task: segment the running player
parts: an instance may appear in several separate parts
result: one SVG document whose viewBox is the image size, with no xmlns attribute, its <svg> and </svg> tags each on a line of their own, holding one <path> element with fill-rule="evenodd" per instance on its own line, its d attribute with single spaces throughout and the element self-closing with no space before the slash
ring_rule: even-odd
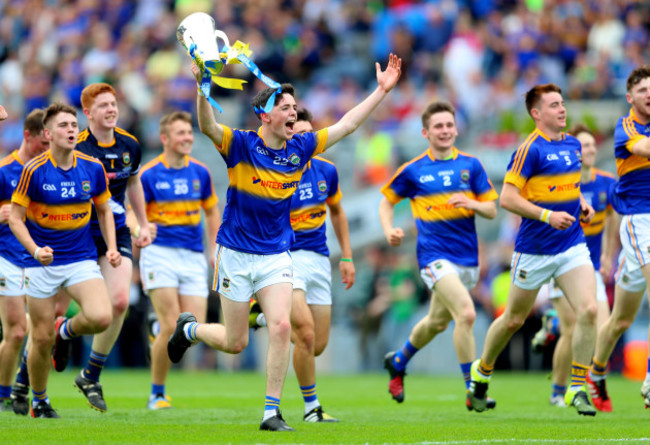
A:
<svg viewBox="0 0 650 445">
<path fill-rule="evenodd" d="M 488 330 L 481 358 L 472 364 L 470 389 L 467 395 L 468 405 L 480 413 L 486 409 L 488 384 L 496 359 L 513 335 L 523 324 L 531 310 L 540 287 L 553 277 L 576 312 L 576 326 L 573 337 L 571 384 L 565 395 L 566 404 L 576 407 L 579 414 L 594 416 L 597 410 L 590 404 L 584 385 L 596 336 L 596 291 L 595 274 L 579 218 L 588 223 L 593 216 L 593 208 L 586 203 L 580 193 L 581 145 L 575 137 L 563 133 L 566 123 L 566 112 L 560 88 L 554 84 L 536 85 L 526 93 L 526 107 L 537 127 L 513 154 L 504 182 L 500 204 L 504 208 L 523 217 L 516 239 L 511 268 L 511 282 L 505 312 L 493 322 Z"/>
<path fill-rule="evenodd" d="M 409 198 L 417 229 L 417 254 L 421 277 L 432 293 L 429 313 L 419 321 L 401 349 L 385 354 L 384 365 L 390 376 L 389 393 L 400 404 L 404 399 L 404 378 L 409 360 L 438 334 L 446 329 L 452 319 L 455 323 L 453 338 L 456 351 L 467 389 L 469 385 L 470 366 L 476 355 L 473 327 L 476 315 L 474 304 L 468 290 L 476 286 L 479 276 L 478 243 L 475 225 L 475 214 L 492 220 L 497 214 L 496 200 L 498 196 L 479 160 L 458 150 L 454 145 L 458 132 L 456 127 L 454 106 L 446 102 L 432 102 L 422 114 L 422 135 L 430 145 L 425 152 L 400 167 L 390 181 L 381 189 L 384 196 L 379 205 L 379 217 L 386 238 L 391 246 L 401 246 L 404 230 L 393 225 L 394 207 L 401 199 Z M 494 408 L 494 400 L 489 406 Z"/>
<path fill-rule="evenodd" d="M 144 290 L 150 298 L 161 330 L 152 344 L 151 356 L 152 388 L 147 407 L 152 410 L 171 408 L 171 403 L 165 395 L 165 382 L 171 364 L 166 350 L 167 341 L 174 331 L 176 321 L 181 312 L 193 312 L 200 322 L 204 322 L 207 310 L 208 284 L 208 266 L 203 250 L 203 228 L 200 209 L 204 209 L 208 236 L 208 258 L 214 263 L 217 231 L 219 226 L 219 211 L 210 173 L 207 167 L 190 156 L 194 139 L 190 113 L 172 112 L 163 116 L 160 122 L 160 137 L 163 148 L 163 153 L 142 167 L 140 176 L 144 191 L 148 221 L 157 225 L 157 234 L 152 244 L 140 251 L 140 272 Z"/>
<path fill-rule="evenodd" d="M 321 355 L 328 343 L 331 315 L 332 296 L 331 291 L 331 268 L 326 238 L 325 218 L 329 207 L 332 225 L 341 249 L 342 256 L 339 265 L 342 280 L 348 290 L 354 284 L 355 272 L 349 235 L 348 221 L 340 201 L 341 197 L 337 169 L 331 162 L 319 157 L 314 157 L 307 163 L 297 190 L 293 195 L 291 205 L 291 224 L 295 234 L 295 241 L 291 250 L 293 265 L 293 300 L 291 310 L 293 353 L 293 364 L 305 405 L 303 419 L 308 422 L 339 422 L 336 418 L 324 412 L 317 396 L 315 368 L 315 357 Z M 302 107 L 298 112 L 294 130 L 297 135 L 313 131 L 312 113 Z M 258 316 L 251 308 L 251 321 L 259 320 L 266 326 L 264 315 Z M 254 308 L 260 305 L 255 303 Z"/>
<path fill-rule="evenodd" d="M 619 338 L 632 323 L 640 306 L 644 292 L 650 283 L 650 200 L 645 193 L 650 187 L 650 66 L 645 65 L 635 69 L 628 77 L 626 98 L 631 107 L 629 113 L 618 120 L 614 134 L 615 153 L 619 178 L 614 188 L 612 202 L 614 208 L 622 217 L 620 228 L 620 239 L 622 247 L 619 263 L 612 314 L 600 330 L 591 369 L 589 375 L 589 388 L 595 405 L 598 406 L 609 399 L 606 388 L 606 377 L 608 360 Z M 640 389 L 646 408 L 650 407 L 650 371 Z"/>
<path fill-rule="evenodd" d="M 617 249 L 618 219 L 611 206 L 611 190 L 616 180 L 611 173 L 594 168 L 597 150 L 595 139 L 588 127 L 578 124 L 569 132 L 580 141 L 582 150 L 581 185 L 581 192 L 586 201 L 595 209 L 595 215 L 590 223 L 582 223 L 587 245 L 596 274 L 597 326 L 602 326 L 609 316 L 609 304 L 606 293 L 603 278 L 609 276 L 613 262 L 614 251 Z M 542 327 L 533 340 L 533 348 L 539 343 L 545 343 L 550 331 L 549 326 L 558 325 L 559 329 L 557 335 L 561 334 L 556 344 L 553 356 L 553 382 L 550 403 L 555 406 L 566 407 L 564 399 L 571 366 L 572 354 L 571 348 L 573 331 L 576 322 L 574 309 L 563 296 L 562 292 L 552 281 L 548 286 L 549 297 L 557 314 L 559 325 L 553 319 L 545 320 Z M 611 411 L 611 401 L 591 398 L 594 405 L 599 411 Z M 605 234 L 605 239 L 603 244 L 603 234 Z"/>
<path fill-rule="evenodd" d="M 23 265 L 25 250 L 12 233 L 8 224 L 11 207 L 11 197 L 18 183 L 24 164 L 46 151 L 50 144 L 43 131 L 43 110 L 37 109 L 29 113 L 23 124 L 23 139 L 20 148 L 0 161 L 0 237 L 1 241 L 0 246 L 0 318 L 3 328 L 3 337 L 0 343 L 0 410 L 11 409 L 18 414 L 28 414 L 28 381 L 20 380 L 14 385 L 13 394 L 11 385 L 22 345 L 27 332 L 27 319 L 25 309 L 25 290 L 23 286 Z"/>
<path fill-rule="evenodd" d="M 107 250 L 94 210 L 91 222 L 91 231 L 97 247 L 98 262 L 107 285 L 113 309 L 112 322 L 108 329 L 94 337 L 90 356 L 87 364 L 76 378 L 74 384 L 86 397 L 90 406 L 103 413 L 107 408 L 99 378 L 105 362 L 119 335 L 129 304 L 129 295 L 132 272 L 131 236 L 125 221 L 125 192 L 128 197 L 140 227 L 139 234 L 136 245 L 143 248 L 151 242 L 144 204 L 144 196 L 138 174 L 140 166 L 141 155 L 139 143 L 132 135 L 116 126 L 119 115 L 115 90 L 110 85 L 103 83 L 94 83 L 83 89 L 81 96 L 82 109 L 88 120 L 89 128 L 79 133 L 76 149 L 89 156 L 93 156 L 101 162 L 108 174 L 111 197 L 109 204 L 114 214 L 115 222 L 117 246 L 123 258 L 121 265 L 114 269 L 105 254 Z M 54 357 L 55 370 L 61 372 L 66 368 L 70 349 L 59 339 L 61 346 Z"/>
<path fill-rule="evenodd" d="M 289 362 L 291 329 L 290 318 L 292 296 L 293 268 L 289 252 L 295 236 L 290 223 L 291 196 L 299 185 L 303 169 L 312 157 L 321 153 L 358 128 L 395 85 L 401 74 L 401 59 L 391 53 L 385 72 L 376 63 L 377 88 L 363 101 L 343 116 L 339 122 L 318 132 L 295 135 L 296 105 L 291 84 L 285 84 L 279 89 L 266 88 L 254 97 L 253 106 L 262 124 L 258 132 L 233 130 L 217 122 L 208 101 L 198 95 L 198 119 L 201 131 L 211 139 L 226 163 L 230 180 L 223 222 L 219 230 L 214 290 L 220 293 L 224 324 L 198 324 L 192 313 L 182 313 L 177 322 L 177 327 L 168 344 L 168 352 L 173 362 L 178 362 L 187 348 L 196 341 L 201 341 L 214 348 L 231 353 L 240 353 L 248 343 L 249 298 L 256 296 L 266 316 L 270 339 L 267 355 L 267 379 L 265 407 L 260 430 L 293 431 L 282 418 L 279 408 L 281 394 Z M 198 82 L 201 74 L 194 64 L 192 68 Z"/>
<path fill-rule="evenodd" d="M 50 150 L 33 159 L 25 165 L 12 199 L 10 226 L 13 233 L 27 251 L 25 255 L 24 285 L 32 328 L 32 346 L 29 350 L 28 365 L 33 398 L 31 413 L 33 417 L 59 418 L 49 402 L 46 389 L 49 371 L 49 359 L 56 338 L 69 339 L 76 336 L 100 332 L 108 327 L 111 321 L 110 301 L 97 262 L 97 255 L 90 231 L 91 205 L 95 206 L 101 230 L 108 247 L 105 258 L 113 268 L 119 266 L 121 258 L 116 246 L 113 215 L 109 203 L 108 179 L 100 161 L 74 150 L 79 132 L 75 108 L 55 102 L 46 109 L 43 121 L 46 135 L 50 142 Z M 55 295 L 60 286 L 81 306 L 81 311 L 71 319 L 58 320 L 55 333 Z"/>
</svg>

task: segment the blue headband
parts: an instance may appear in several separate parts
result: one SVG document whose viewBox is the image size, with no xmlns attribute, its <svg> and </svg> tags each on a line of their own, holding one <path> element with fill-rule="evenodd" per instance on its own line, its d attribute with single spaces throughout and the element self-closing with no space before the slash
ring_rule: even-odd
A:
<svg viewBox="0 0 650 445">
<path fill-rule="evenodd" d="M 256 106 L 254 107 L 254 111 L 256 114 L 269 113 L 270 113 L 275 104 L 276 96 L 282 92 L 282 88 L 278 87 L 272 94 L 268 99 L 264 107 L 265 108 L 263 108 Z"/>
</svg>

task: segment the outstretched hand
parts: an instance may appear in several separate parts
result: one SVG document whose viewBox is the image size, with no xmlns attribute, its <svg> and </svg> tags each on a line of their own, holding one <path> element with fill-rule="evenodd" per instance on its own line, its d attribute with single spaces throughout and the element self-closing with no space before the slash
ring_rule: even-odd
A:
<svg viewBox="0 0 650 445">
<path fill-rule="evenodd" d="M 401 74 L 402 59 L 392 53 L 389 56 L 388 64 L 385 71 L 382 71 L 379 63 L 376 63 L 376 72 L 378 84 L 385 92 L 389 92 L 396 84 Z"/>
</svg>

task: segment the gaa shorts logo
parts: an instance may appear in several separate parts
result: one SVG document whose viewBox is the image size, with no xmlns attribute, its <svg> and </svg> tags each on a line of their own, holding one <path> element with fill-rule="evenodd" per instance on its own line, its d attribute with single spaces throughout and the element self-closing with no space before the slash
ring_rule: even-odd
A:
<svg viewBox="0 0 650 445">
<path fill-rule="evenodd" d="M 154 272 L 150 272 L 149 271 L 148 276 L 149 281 L 154 281 L 154 276 L 155 278 Z"/>
<path fill-rule="evenodd" d="M 29 286 L 30 279 L 29 277 L 25 277 L 24 280 L 24 285 L 27 289 Z"/>
<path fill-rule="evenodd" d="M 443 268 L 443 263 L 441 262 L 435 262 L 434 265 L 435 269 L 439 270 Z"/>
<path fill-rule="evenodd" d="M 230 284 L 230 280 L 227 278 L 223 278 L 222 282 L 222 286 L 224 289 L 228 289 Z"/>
<path fill-rule="evenodd" d="M 6 279 L 4 278 L 0 278 L 0 288 L 6 288 Z"/>
</svg>

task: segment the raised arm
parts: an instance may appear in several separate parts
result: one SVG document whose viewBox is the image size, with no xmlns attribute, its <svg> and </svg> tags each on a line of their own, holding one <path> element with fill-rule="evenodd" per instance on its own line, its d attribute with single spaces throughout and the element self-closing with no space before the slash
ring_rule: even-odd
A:
<svg viewBox="0 0 650 445">
<path fill-rule="evenodd" d="M 388 93 L 396 84 L 401 74 L 401 69 L 402 59 L 391 53 L 389 57 L 389 61 L 386 70 L 382 72 L 380 64 L 376 62 L 376 71 L 378 86 L 368 97 L 349 111 L 335 124 L 327 128 L 328 134 L 325 149 L 329 148 L 346 136 L 352 133 L 360 126 L 382 101 Z"/>
<path fill-rule="evenodd" d="M 197 90 L 197 115 L 199 127 L 202 133 L 209 137 L 216 146 L 221 146 L 222 144 L 224 132 L 222 126 L 217 123 L 211 106 L 206 98 Z M 198 84 L 201 82 L 201 74 L 199 69 L 193 61 L 191 67 L 192 72 L 196 79 Z"/>
<path fill-rule="evenodd" d="M 335 204 L 329 205 L 331 222 L 341 250 L 341 260 L 339 266 L 343 283 L 346 284 L 346 290 L 353 286 L 355 280 L 355 268 L 352 259 L 352 250 L 350 241 L 349 226 L 347 217 L 343 208 L 340 202 Z"/>
</svg>

